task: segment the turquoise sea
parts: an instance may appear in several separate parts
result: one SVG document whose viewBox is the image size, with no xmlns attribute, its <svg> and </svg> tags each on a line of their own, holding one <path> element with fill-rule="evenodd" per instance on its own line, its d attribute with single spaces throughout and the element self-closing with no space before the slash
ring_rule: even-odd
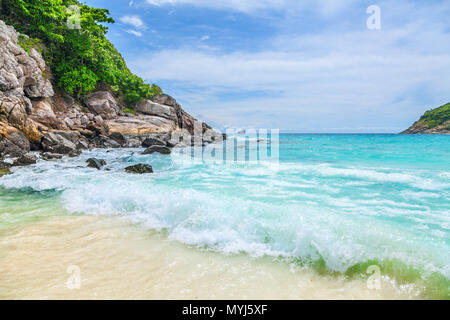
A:
<svg viewBox="0 0 450 320">
<path fill-rule="evenodd" d="M 67 214 L 110 215 L 117 216 L 140 226 L 166 234 L 169 239 L 186 244 L 227 254 L 244 253 L 254 257 L 267 256 L 316 270 L 320 274 L 328 275 L 343 274 L 351 278 L 365 275 L 368 267 L 376 264 L 382 272 L 400 283 L 419 283 L 424 286 L 428 297 L 449 298 L 450 272 L 450 137 L 442 135 L 380 135 L 280 134 L 279 164 L 275 166 L 271 163 L 199 162 L 186 161 L 186 155 L 174 153 L 170 156 L 140 154 L 141 149 L 94 150 L 85 152 L 79 157 L 52 161 L 40 161 L 34 166 L 13 169 L 13 173 L 0 178 L 0 231 L 21 223 L 28 223 L 49 214 L 49 210 L 39 210 L 40 206 L 61 206 Z M 149 163 L 156 173 L 149 175 L 131 175 L 124 172 L 124 167 L 139 163 Z M 105 171 L 86 168 L 85 160 L 91 157 L 105 159 L 108 164 Z M 21 211 L 17 209 L 18 202 L 27 208 Z"/>
</svg>

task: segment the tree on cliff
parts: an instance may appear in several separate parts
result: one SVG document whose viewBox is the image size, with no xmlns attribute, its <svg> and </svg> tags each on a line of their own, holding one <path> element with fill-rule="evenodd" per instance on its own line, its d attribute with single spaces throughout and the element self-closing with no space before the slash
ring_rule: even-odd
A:
<svg viewBox="0 0 450 320">
<path fill-rule="evenodd" d="M 77 0 L 0 0 L 0 19 L 13 26 L 20 32 L 32 38 L 23 37 L 19 43 L 27 50 L 31 46 L 41 41 L 44 46 L 42 52 L 47 64 L 51 67 L 55 84 L 62 89 L 72 94 L 79 96 L 93 91 L 97 85 L 103 84 L 109 85 L 115 93 L 122 97 L 125 103 L 132 107 L 142 99 L 161 93 L 159 86 L 147 84 L 128 69 L 124 60 L 120 54 L 106 37 L 108 29 L 104 24 L 114 23 L 107 9 L 98 9 L 82 4 Z M 72 28 L 71 23 L 75 23 Z"/>
</svg>

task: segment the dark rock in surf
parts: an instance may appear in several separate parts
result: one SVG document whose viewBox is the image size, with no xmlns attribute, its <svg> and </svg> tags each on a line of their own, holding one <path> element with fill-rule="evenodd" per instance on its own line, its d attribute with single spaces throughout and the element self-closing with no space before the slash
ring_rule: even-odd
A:
<svg viewBox="0 0 450 320">
<path fill-rule="evenodd" d="M 153 170 L 151 166 L 149 165 L 141 164 L 137 164 L 139 165 L 130 166 L 126 168 L 125 169 L 126 172 L 131 173 L 138 174 L 153 173 Z"/>
<path fill-rule="evenodd" d="M 35 157 L 30 155 L 23 155 L 17 159 L 13 162 L 12 166 L 26 166 L 31 165 L 36 163 L 37 161 Z"/>
<path fill-rule="evenodd" d="M 168 155 L 171 154 L 171 149 L 169 148 L 168 147 L 155 145 L 148 148 L 141 154 L 146 155 L 147 155 L 155 153 L 159 153 L 164 155 Z"/>
<path fill-rule="evenodd" d="M 166 142 L 162 141 L 162 140 L 157 138 L 149 137 L 150 138 L 146 138 L 142 143 L 142 147 L 147 148 L 151 147 L 152 146 L 166 146 Z"/>
<path fill-rule="evenodd" d="M 88 163 L 88 167 L 93 168 L 100 170 L 102 167 L 106 165 L 106 161 L 102 159 L 91 158 L 86 161 Z"/>
</svg>

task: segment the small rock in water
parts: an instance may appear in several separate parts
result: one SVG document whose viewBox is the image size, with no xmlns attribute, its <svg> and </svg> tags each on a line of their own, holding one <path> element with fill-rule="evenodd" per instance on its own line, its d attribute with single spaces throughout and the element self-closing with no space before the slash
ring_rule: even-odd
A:
<svg viewBox="0 0 450 320">
<path fill-rule="evenodd" d="M 146 155 L 152 154 L 156 152 L 162 154 L 167 155 L 171 154 L 171 149 L 167 147 L 161 146 L 156 146 L 156 145 L 148 148 L 141 154 Z"/>
<path fill-rule="evenodd" d="M 106 165 L 106 161 L 102 159 L 91 158 L 86 161 L 88 163 L 88 167 L 94 168 L 100 170 L 102 167 Z"/>
<path fill-rule="evenodd" d="M 151 166 L 149 165 L 141 164 L 137 164 L 139 165 L 130 166 L 126 168 L 125 169 L 126 172 L 131 173 L 142 174 L 149 173 L 153 173 L 153 170 Z"/>
</svg>

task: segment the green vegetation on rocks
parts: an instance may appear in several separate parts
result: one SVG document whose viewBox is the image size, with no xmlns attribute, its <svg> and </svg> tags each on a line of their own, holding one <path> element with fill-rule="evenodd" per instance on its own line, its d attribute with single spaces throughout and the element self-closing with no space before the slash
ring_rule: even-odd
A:
<svg viewBox="0 0 450 320">
<path fill-rule="evenodd" d="M 450 120 L 450 103 L 448 103 L 436 109 L 435 109 L 427 111 L 420 119 L 419 121 L 421 121 L 428 125 L 431 128 L 433 128 L 441 125 Z"/>
<path fill-rule="evenodd" d="M 428 111 L 416 122 L 409 128 L 402 133 L 407 134 L 450 134 L 450 102 L 440 107 Z"/>
<path fill-rule="evenodd" d="M 140 101 L 161 93 L 161 89 L 156 85 L 147 84 L 128 69 L 124 60 L 120 54 L 106 37 L 108 23 L 114 23 L 107 9 L 101 9 L 90 7 L 81 3 L 77 0 L 0 0 L 0 19 L 13 26 L 20 32 L 30 37 L 20 37 L 19 44 L 27 51 L 39 44 L 39 48 L 52 71 L 54 84 L 69 93 L 79 96 L 92 92 L 98 85 L 107 85 L 131 108 Z M 75 24 L 79 21 L 80 28 Z M 73 10 L 74 6 L 80 10 Z"/>
</svg>

